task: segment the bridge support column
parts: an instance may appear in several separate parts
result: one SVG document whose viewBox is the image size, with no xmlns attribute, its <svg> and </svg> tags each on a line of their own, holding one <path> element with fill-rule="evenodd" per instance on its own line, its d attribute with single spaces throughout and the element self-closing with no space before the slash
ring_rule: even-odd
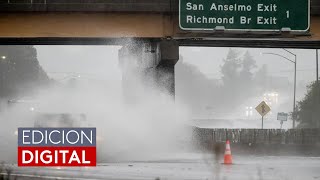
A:
<svg viewBox="0 0 320 180">
<path fill-rule="evenodd" d="M 179 46 L 177 42 L 172 40 L 164 40 L 159 43 L 160 51 L 160 60 L 157 66 L 157 71 L 158 75 L 157 77 L 157 81 L 160 87 L 164 88 L 166 88 L 161 90 L 168 92 L 167 93 L 172 95 L 174 98 L 175 94 L 175 74 L 174 67 L 177 62 L 178 62 L 179 58 Z"/>
<path fill-rule="evenodd" d="M 152 88 L 156 88 L 162 92 L 166 93 L 174 97 L 175 93 L 175 84 L 174 67 L 177 62 L 179 58 L 179 46 L 177 42 L 173 40 L 164 40 L 159 42 L 147 41 L 135 41 L 127 44 L 122 47 L 119 51 L 119 64 L 122 70 L 122 81 L 123 91 L 126 99 L 130 101 L 135 101 L 143 97 L 144 93 L 148 92 Z"/>
</svg>

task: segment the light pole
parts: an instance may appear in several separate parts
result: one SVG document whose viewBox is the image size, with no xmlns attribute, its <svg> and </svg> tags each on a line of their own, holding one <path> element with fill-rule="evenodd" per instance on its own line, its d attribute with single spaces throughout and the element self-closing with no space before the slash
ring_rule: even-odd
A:
<svg viewBox="0 0 320 180">
<path fill-rule="evenodd" d="M 316 82 L 318 87 L 319 76 L 318 67 L 319 64 L 318 63 L 318 49 L 316 49 Z"/>
<path fill-rule="evenodd" d="M 289 61 L 294 64 L 294 88 L 293 105 L 293 114 L 292 118 L 293 122 L 292 126 L 293 130 L 295 128 L 296 112 L 296 81 L 297 65 L 297 55 L 286 49 L 282 49 L 289 53 L 293 55 L 294 57 L 294 61 L 282 55 L 276 53 L 266 52 L 265 52 L 261 54 L 266 54 L 278 56 L 283 58 Z"/>
<path fill-rule="evenodd" d="M 316 93 L 316 103 L 315 107 L 316 109 L 319 104 L 320 102 L 320 96 L 319 81 L 319 69 L 318 65 L 319 67 L 318 53 L 318 49 L 316 49 L 316 90 L 317 88 Z M 320 123 L 318 120 L 317 123 L 317 128 L 320 128 Z"/>
</svg>

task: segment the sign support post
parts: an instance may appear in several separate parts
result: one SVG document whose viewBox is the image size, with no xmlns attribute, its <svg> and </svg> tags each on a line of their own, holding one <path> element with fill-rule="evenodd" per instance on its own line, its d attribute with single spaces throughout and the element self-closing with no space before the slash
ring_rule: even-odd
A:
<svg viewBox="0 0 320 180">
<path fill-rule="evenodd" d="M 262 121 L 262 126 L 261 126 L 263 130 L 264 116 L 269 112 L 270 112 L 271 109 L 270 108 L 266 103 L 267 102 L 263 101 L 255 108 L 259 114 L 260 114 L 262 118 L 261 117 Z"/>
<path fill-rule="evenodd" d="M 283 112 L 279 112 L 277 115 L 277 120 L 281 121 L 280 122 L 280 129 L 282 129 L 283 122 L 286 121 L 287 121 L 288 115 L 288 114 Z"/>
</svg>

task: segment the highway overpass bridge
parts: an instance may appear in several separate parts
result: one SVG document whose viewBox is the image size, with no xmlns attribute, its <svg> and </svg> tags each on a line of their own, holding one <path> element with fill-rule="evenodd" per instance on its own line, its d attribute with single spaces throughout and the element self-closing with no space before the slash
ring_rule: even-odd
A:
<svg viewBox="0 0 320 180">
<path fill-rule="evenodd" d="M 311 23 L 310 32 L 302 35 L 295 36 L 289 33 L 283 32 L 259 32 L 261 33 L 246 31 L 237 32 L 209 31 L 187 31 L 179 29 L 179 20 L 178 16 L 179 6 L 179 0 L 87 0 L 0 0 L 0 29 L 1 44 L 18 42 L 26 44 L 30 43 L 37 44 L 111 44 L 118 43 L 119 38 L 150 38 L 157 39 L 170 38 L 178 40 L 180 45 L 213 46 L 234 46 L 255 47 L 259 46 L 274 47 L 289 47 L 310 48 L 319 46 L 319 42 L 314 42 L 320 40 L 320 0 L 311 0 Z M 245 38 L 248 40 L 244 41 L 240 38 Z M 309 44 L 304 42 L 309 40 Z"/>
<path fill-rule="evenodd" d="M 174 66 L 179 57 L 179 46 L 202 46 L 225 47 L 269 47 L 274 48 L 278 47 L 293 48 L 320 48 L 320 0 L 311 0 L 310 10 L 311 14 L 310 23 L 310 31 L 301 34 L 296 34 L 289 31 L 261 31 L 257 32 L 249 31 L 228 31 L 217 29 L 206 31 L 198 31 L 182 30 L 179 26 L 179 0 L 57 0 L 0 0 L 0 44 L 5 45 L 25 44 L 40 45 L 56 45 L 61 44 L 124 45 L 119 51 L 119 58 L 120 64 L 124 70 L 124 81 L 128 85 L 131 80 L 131 72 L 137 72 L 137 69 L 143 69 L 141 77 L 150 77 L 157 82 L 166 83 L 167 90 L 174 94 Z M 132 67 L 128 65 L 133 58 L 138 66 Z"/>
</svg>

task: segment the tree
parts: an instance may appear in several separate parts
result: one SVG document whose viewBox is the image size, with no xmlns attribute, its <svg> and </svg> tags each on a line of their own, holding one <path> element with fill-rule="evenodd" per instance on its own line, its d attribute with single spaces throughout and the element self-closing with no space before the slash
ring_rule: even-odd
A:
<svg viewBox="0 0 320 180">
<path fill-rule="evenodd" d="M 236 50 L 230 49 L 227 55 L 226 59 L 223 60 L 224 63 L 221 67 L 223 86 L 221 92 L 222 92 L 221 96 L 224 96 L 224 105 L 230 107 L 231 105 L 235 107 L 242 103 L 250 96 L 253 89 L 253 74 L 252 70 L 256 67 L 256 62 L 253 58 L 248 51 L 244 55 L 241 59 L 239 56 L 239 54 Z"/>
<path fill-rule="evenodd" d="M 246 53 L 245 53 L 241 63 L 242 67 L 242 68 L 239 75 L 239 82 L 241 82 L 239 89 L 242 91 L 242 95 L 243 95 L 245 99 L 248 96 L 252 94 L 254 88 L 253 85 L 254 85 L 253 78 L 253 74 L 252 70 L 257 67 L 256 62 L 247 50 Z"/>
<path fill-rule="evenodd" d="M 237 51 L 233 49 L 229 49 L 226 59 L 223 60 L 223 64 L 224 63 L 220 68 L 221 68 L 222 79 L 224 86 L 230 88 L 236 85 L 235 84 L 237 81 L 238 83 L 239 74 L 241 66 L 241 62 L 239 57 L 238 57 L 239 55 Z"/>
<path fill-rule="evenodd" d="M 308 89 L 307 93 L 303 100 L 299 101 L 297 104 L 296 110 L 296 114 L 292 113 L 291 114 L 292 118 L 294 115 L 296 119 L 299 123 L 297 127 L 300 128 L 316 128 L 314 127 L 320 128 L 320 117 L 319 119 L 320 113 L 319 115 L 320 109 L 320 100 L 319 102 L 320 96 L 320 86 L 315 82 L 313 82 L 307 87 Z"/>
<path fill-rule="evenodd" d="M 246 53 L 244 55 L 242 62 L 242 69 L 240 73 L 241 78 L 245 80 L 250 81 L 253 79 L 253 75 L 252 70 L 257 67 L 256 62 L 248 51 L 246 51 Z"/>
<path fill-rule="evenodd" d="M 1 76 L 0 83 L 0 97 L 5 97 L 14 96 L 20 93 L 24 93 L 30 90 L 39 85 L 49 82 L 49 78 L 40 65 L 37 58 L 37 53 L 36 49 L 32 46 L 0 46 L 0 72 Z"/>
<path fill-rule="evenodd" d="M 183 60 L 181 55 L 179 60 L 175 67 L 176 83 L 176 100 L 180 101 L 189 106 L 194 114 L 200 114 L 204 110 L 206 105 L 207 106 L 215 107 L 219 106 L 219 101 L 220 95 L 218 91 L 218 87 L 217 80 L 210 79 L 204 74 L 195 66 Z"/>
<path fill-rule="evenodd" d="M 254 82 L 255 80 L 255 85 L 259 87 L 264 90 L 266 89 L 268 80 L 268 66 L 265 64 L 263 64 L 261 68 L 260 67 L 256 73 L 255 72 Z"/>
</svg>

